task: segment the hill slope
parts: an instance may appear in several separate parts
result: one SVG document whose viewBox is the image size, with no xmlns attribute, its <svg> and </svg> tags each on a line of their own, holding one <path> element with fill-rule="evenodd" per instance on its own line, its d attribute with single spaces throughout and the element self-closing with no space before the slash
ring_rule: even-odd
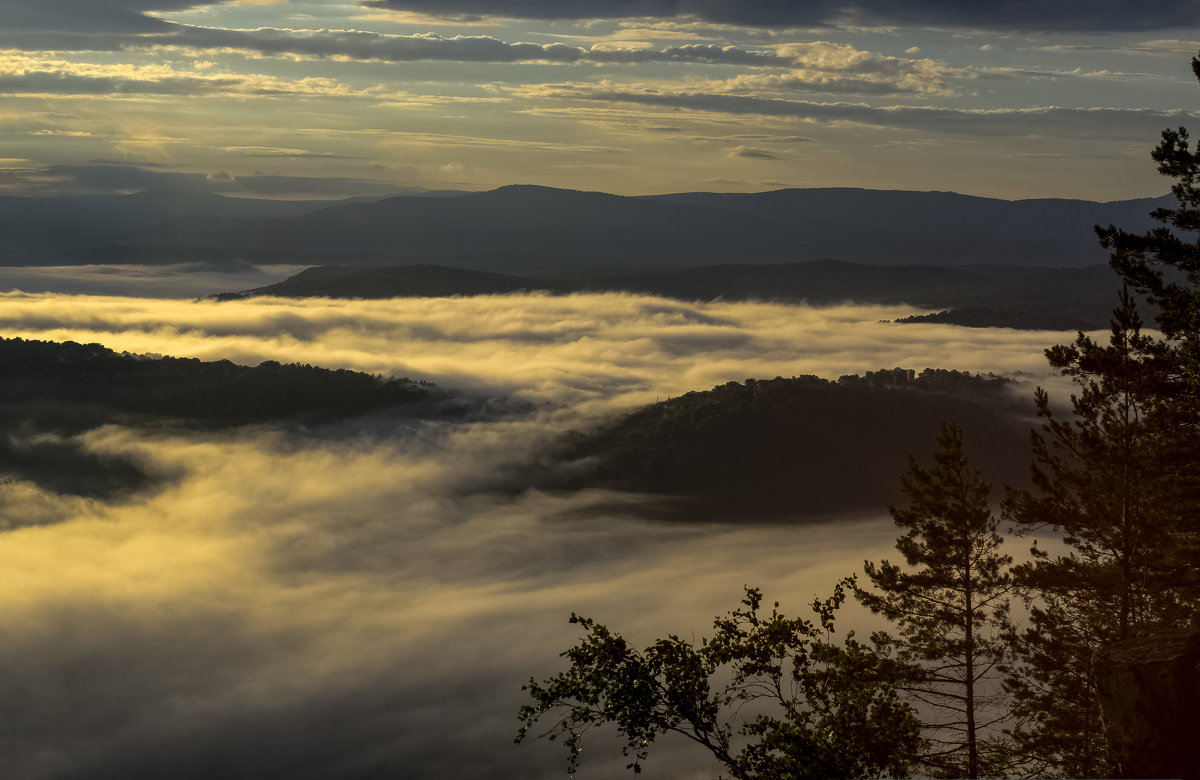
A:
<svg viewBox="0 0 1200 780">
<path fill-rule="evenodd" d="M 1166 199 L 1103 203 L 1055 199 L 1008 201 L 937 192 L 878 191 L 854 189 L 796 189 L 747 194 L 687 193 L 640 198 L 515 184 L 490 191 L 445 197 L 407 195 L 366 202 L 324 204 L 237 200 L 199 193 L 151 194 L 86 198 L 0 198 L 0 251 L 21 253 L 9 262 L 62 262 L 63 253 L 73 248 L 72 263 L 100 251 L 108 260 L 124 251 L 143 259 L 155 252 L 223 253 L 256 262 L 293 253 L 353 253 L 374 263 L 437 262 L 504 273 L 571 273 L 580 269 L 785 262 L 826 258 L 880 264 L 1076 266 L 1104 262 L 1091 226 L 1113 223 L 1137 232 L 1152 225 L 1147 213 Z"/>
<path fill-rule="evenodd" d="M 908 319 L 913 322 L 929 321 L 964 325 L 1045 329 L 1093 329 L 1105 327 L 1116 302 L 1117 278 L 1107 266 L 1060 269 L 996 266 L 943 267 L 935 266 L 878 266 L 832 261 L 816 261 L 800 263 L 701 266 L 653 272 L 578 274 L 569 277 L 513 276 L 434 265 L 392 266 L 330 266 L 310 268 L 279 283 L 240 293 L 223 293 L 216 298 L 233 299 L 257 295 L 295 297 L 373 298 L 501 294 L 528 289 L 555 293 L 621 291 L 657 295 L 685 300 L 764 300 L 826 304 L 846 302 L 905 304 L 948 311 Z"/>
<path fill-rule="evenodd" d="M 963 425 L 971 458 L 996 483 L 1021 484 L 1027 479 L 1029 413 L 1033 404 L 1011 393 L 1005 380 L 929 368 L 920 374 L 896 368 L 832 381 L 810 376 L 735 382 L 661 402 L 615 420 L 597 431 L 580 433 L 564 446 L 564 456 L 591 464 L 579 483 L 669 496 L 662 513 L 672 519 L 721 518 L 746 521 L 815 519 L 832 512 L 883 511 L 900 497 L 898 480 L 909 455 L 928 460 L 941 422 L 956 421 Z"/>
<path fill-rule="evenodd" d="M 208 428 L 290 420 L 310 423 L 337 420 L 376 410 L 401 409 L 415 416 L 459 416 L 466 410 L 444 390 L 405 379 L 383 378 L 357 372 L 267 361 L 253 368 L 225 361 L 205 362 L 194 359 L 119 354 L 97 344 L 62 343 L 0 338 L 0 475 L 32 480 L 60 492 L 88 495 L 110 495 L 146 486 L 153 480 L 134 462 L 118 457 L 99 455 L 83 446 L 74 436 L 107 423 L 198 426 Z"/>
</svg>

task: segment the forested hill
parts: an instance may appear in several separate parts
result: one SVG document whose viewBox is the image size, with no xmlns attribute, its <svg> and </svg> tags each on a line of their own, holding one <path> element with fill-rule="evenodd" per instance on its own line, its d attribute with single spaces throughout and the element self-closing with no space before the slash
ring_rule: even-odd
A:
<svg viewBox="0 0 1200 780">
<path fill-rule="evenodd" d="M 947 311 L 911 319 L 974 326 L 1065 330 L 1105 328 L 1117 302 L 1118 280 L 1110 268 L 1103 265 L 1060 269 L 1006 266 L 968 266 L 956 268 L 926 265 L 873 265 L 827 260 L 794 263 L 700 266 L 664 271 L 581 273 L 568 276 L 513 276 L 441 265 L 377 266 L 321 266 L 305 270 L 281 282 L 253 290 L 214 296 L 222 301 L 254 296 L 299 297 L 372 298 L 499 294 L 528 290 L 556 293 L 620 291 L 666 296 L 683 300 L 770 300 L 824 305 L 845 302 L 904 304 Z"/>
<path fill-rule="evenodd" d="M 382 409 L 398 409 L 419 416 L 461 416 L 468 407 L 434 385 L 349 371 L 267 361 L 251 368 L 226 361 L 207 362 L 189 358 L 151 357 L 117 353 L 98 344 L 62 343 L 0 338 L 0 478 L 11 476 L 32 480 L 58 491 L 86 495 L 110 495 L 145 486 L 151 480 L 135 462 L 90 452 L 71 436 L 107 423 L 172 423 L 209 428 L 287 420 L 310 423 L 327 422 Z"/>
<path fill-rule="evenodd" d="M 377 409 L 430 401 L 447 394 L 433 386 L 406 379 L 387 378 L 353 371 L 267 361 L 251 368 L 225 360 L 208 362 L 192 358 L 154 357 L 117 353 L 98 344 L 62 343 L 16 339 L 0 339 L 0 405 L 7 407 L 37 399 L 37 403 L 85 405 L 93 415 L 118 414 L 167 417 L 223 424 L 238 424 L 304 416 L 322 420 L 350 416 Z"/>
<path fill-rule="evenodd" d="M 1025 484 L 1029 468 L 1028 439 L 1033 402 L 1014 391 L 1008 380 L 934 368 L 919 373 L 895 368 L 831 381 L 813 376 L 734 382 L 660 402 L 613 421 L 595 432 L 577 433 L 565 444 L 566 457 L 580 459 L 585 469 L 580 483 L 669 496 L 661 511 L 674 519 L 801 520 L 842 511 L 882 511 L 900 498 L 899 479 L 909 455 L 928 460 L 941 421 L 957 421 L 965 428 L 969 454 L 995 484 Z"/>
</svg>

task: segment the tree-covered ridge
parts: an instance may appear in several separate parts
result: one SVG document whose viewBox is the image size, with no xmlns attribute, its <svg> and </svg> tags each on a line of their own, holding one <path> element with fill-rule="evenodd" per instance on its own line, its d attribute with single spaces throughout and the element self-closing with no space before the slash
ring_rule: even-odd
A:
<svg viewBox="0 0 1200 780">
<path fill-rule="evenodd" d="M 445 397 L 445 392 L 425 383 L 346 370 L 266 361 L 256 366 L 237 365 L 228 360 L 204 361 L 193 358 L 148 356 L 119 353 L 98 344 L 62 343 L 15 338 L 0 340 L 0 404 L 63 403 L 103 407 L 117 413 L 173 417 L 222 424 L 264 421 L 304 415 L 320 418 L 346 417 L 377 409 Z"/>
<path fill-rule="evenodd" d="M 485 269 L 504 265 L 450 267 L 449 263 L 467 259 L 448 258 L 440 264 L 401 265 L 348 265 L 312 267 L 278 283 L 242 292 L 213 295 L 216 300 L 234 300 L 257 296 L 359 298 L 470 296 L 542 291 L 554 294 L 621 292 L 656 295 L 688 301 L 763 300 L 821 305 L 847 303 L 901 304 L 945 310 L 938 313 L 901 318 L 898 322 L 934 322 L 979 327 L 1004 327 L 1034 329 L 1097 329 L 1105 326 L 1111 305 L 1111 271 L 1103 264 L 1076 268 L 1048 268 L 1013 266 L 959 266 L 863 264 L 831 260 L 761 264 L 693 266 L 654 270 L 553 270 L 527 275 L 498 274 Z"/>
<path fill-rule="evenodd" d="M 977 459 L 991 472 L 1018 483 L 1026 473 L 1027 403 L 1010 391 L 1010 380 L 943 369 L 889 369 L 830 380 L 812 376 L 731 382 L 703 392 L 692 392 L 640 409 L 591 433 L 578 434 L 570 445 L 570 457 L 595 459 L 596 467 L 589 480 L 608 487 L 684 497 L 667 510 L 694 519 L 697 512 L 688 500 L 702 500 L 704 516 L 737 516 L 756 519 L 809 517 L 835 511 L 878 509 L 899 497 L 894 477 L 904 466 L 915 442 L 928 441 L 928 432 L 950 418 L 961 421 L 973 431 L 981 449 Z"/>
<path fill-rule="evenodd" d="M 409 414 L 436 417 L 460 416 L 469 408 L 450 393 L 427 383 L 269 360 L 253 367 L 228 362 L 119 353 L 97 344 L 0 338 L 0 479 L 26 479 L 56 492 L 97 497 L 113 497 L 152 486 L 156 480 L 139 464 L 124 456 L 90 451 L 77 435 L 107 423 L 170 423 L 207 428 L 292 421 L 316 423 L 338 420 L 380 410 L 398 408 Z"/>
</svg>

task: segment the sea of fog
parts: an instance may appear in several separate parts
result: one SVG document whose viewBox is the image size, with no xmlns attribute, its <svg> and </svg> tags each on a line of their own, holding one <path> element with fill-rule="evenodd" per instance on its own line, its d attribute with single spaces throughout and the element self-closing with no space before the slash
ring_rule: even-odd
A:
<svg viewBox="0 0 1200 780">
<path fill-rule="evenodd" d="M 359 301 L 256 299 L 218 304 L 193 297 L 266 283 L 239 275 L 193 274 L 115 269 L 122 282 L 100 289 L 93 269 L 46 272 L 0 268 L 0 314 L 0 336 L 101 343 L 113 349 L 241 362 L 293 361 L 424 379 L 472 394 L 523 399 L 536 409 L 528 416 L 415 426 L 381 419 L 303 433 L 264 426 L 204 434 L 108 427 L 86 434 L 89 448 L 128 455 L 165 480 L 164 487 L 114 502 L 53 494 L 17 480 L 0 484 L 0 562 L 0 765 L 6 778 L 556 778 L 566 773 L 562 746 L 541 741 L 513 746 L 522 682 L 563 668 L 558 654 L 578 637 L 566 618 L 572 611 L 597 618 L 641 645 L 664 633 L 702 637 L 716 615 L 736 605 L 746 584 L 756 585 L 794 614 L 868 559 L 891 555 L 895 530 L 885 512 L 806 525 L 667 524 L 642 518 L 645 496 L 583 492 L 496 494 L 486 490 L 494 474 L 534 464 L 557 434 L 625 408 L 734 380 L 813 374 L 826 377 L 896 366 L 990 371 L 1045 381 L 1044 348 L 1073 334 L 887 323 L 916 310 L 908 307 L 845 306 L 821 308 L 765 303 L 690 303 L 626 294 Z M 668 739 L 643 767 L 649 778 L 711 777 L 716 769 L 705 756 Z M 626 773 L 616 737 L 600 731 L 587 740 L 581 778 L 611 778 Z"/>
</svg>

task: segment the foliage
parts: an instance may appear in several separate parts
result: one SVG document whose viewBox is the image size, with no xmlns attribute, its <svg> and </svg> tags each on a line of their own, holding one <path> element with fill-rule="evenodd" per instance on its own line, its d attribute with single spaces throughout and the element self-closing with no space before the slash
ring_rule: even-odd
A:
<svg viewBox="0 0 1200 780">
<path fill-rule="evenodd" d="M 1153 626 L 1185 624 L 1194 611 L 1200 587 L 1196 581 L 1197 532 L 1194 508 L 1199 492 L 1196 464 L 1200 457 L 1200 244 L 1179 234 L 1200 231 L 1200 150 L 1191 151 L 1187 129 L 1166 130 L 1153 156 L 1162 174 L 1173 177 L 1177 207 L 1153 212 L 1163 225 L 1139 236 L 1111 227 L 1097 229 L 1102 245 L 1111 250 L 1111 265 L 1127 284 L 1113 317 L 1107 346 L 1080 333 L 1074 343 L 1047 349 L 1048 362 L 1075 384 L 1069 421 L 1056 418 L 1047 394 L 1040 388 L 1035 399 L 1043 428 L 1033 436 L 1034 492 L 1014 491 L 1006 502 L 1006 515 L 1025 533 L 1044 527 L 1062 531 L 1066 552 L 1053 555 L 1035 546 L 1032 561 L 1016 570 L 1029 608 L 1029 625 L 1011 636 L 1017 656 L 1007 673 L 1020 721 L 1012 733 L 1031 771 L 1079 777 L 1105 777 L 1123 770 L 1112 763 L 1103 735 L 1090 662 L 1095 650 Z M 1145 335 L 1130 289 L 1148 296 L 1164 339 Z M 1193 69 L 1200 78 L 1200 59 L 1193 59 Z"/>
<path fill-rule="evenodd" d="M 305 414 L 336 418 L 390 406 L 433 400 L 440 394 L 435 389 L 406 379 L 387 378 L 358 372 L 268 361 L 254 367 L 238 365 L 226 360 L 217 361 L 117 353 L 98 344 L 59 343 L 15 338 L 0 340 L 0 404 L 20 403 L 35 397 L 41 401 L 105 408 L 126 413 L 180 417 L 223 423 L 255 422 Z"/>
<path fill-rule="evenodd" d="M 1010 732 L 1015 763 L 1026 777 L 1110 777 L 1114 775 L 1100 714 L 1097 683 L 1091 660 L 1095 650 L 1113 641 L 1113 633 L 1096 613 L 1096 602 L 1087 586 L 1097 579 L 1097 572 L 1075 561 L 1045 565 L 1045 552 L 1034 548 L 1036 565 L 1017 569 L 1014 573 L 1027 600 L 1028 619 L 1008 636 L 1013 660 L 1004 668 L 1006 689 L 1011 696 L 1014 724 Z"/>
<path fill-rule="evenodd" d="M 1161 143 L 1151 152 L 1161 174 L 1176 179 L 1171 190 L 1178 203 L 1175 209 L 1160 208 L 1152 216 L 1165 224 L 1142 235 L 1131 234 L 1112 226 L 1097 229 L 1102 245 L 1111 250 L 1111 265 L 1133 288 L 1149 294 L 1158 308 L 1158 324 L 1168 338 L 1185 340 L 1193 349 L 1200 335 L 1200 244 L 1180 237 L 1171 228 L 1188 233 L 1200 232 L 1200 146 L 1193 151 L 1187 128 L 1163 130 Z M 1192 59 L 1192 69 L 1200 80 L 1200 56 Z"/>
<path fill-rule="evenodd" d="M 553 717 L 553 724 L 541 736 L 563 740 L 568 750 L 568 770 L 577 769 L 585 731 L 600 724 L 615 724 L 634 772 L 639 772 L 657 736 L 678 733 L 709 751 L 732 777 L 741 780 L 776 778 L 845 778 L 905 775 L 919 745 L 919 724 L 912 709 L 900 699 L 898 688 L 910 678 L 912 668 L 847 635 L 841 644 L 833 643 L 834 617 L 853 581 L 842 581 L 829 599 L 812 601 L 816 621 L 782 616 L 776 603 L 768 616 L 763 612 L 761 591 L 747 587 L 741 606 L 714 621 L 715 634 L 698 646 L 671 634 L 639 652 L 626 640 L 591 619 L 572 615 L 570 621 L 585 629 L 580 643 L 561 654 L 571 662 L 568 670 L 542 682 L 531 679 L 526 687 L 534 702 L 521 707 L 518 742 L 523 741 L 542 718 Z"/>
<path fill-rule="evenodd" d="M 901 470 L 913 444 L 949 415 L 964 422 L 991 444 L 983 455 L 990 472 L 1021 476 L 1027 449 L 1021 405 L 1005 379 L 937 369 L 888 369 L 831 380 L 810 376 L 730 382 L 707 391 L 689 393 L 643 408 L 573 442 L 563 459 L 595 458 L 597 483 L 618 489 L 703 499 L 706 515 L 732 519 L 805 519 L 848 509 L 870 511 L 899 498 L 894 484 L 878 477 Z M 678 516 L 694 518 L 694 502 L 678 502 Z"/>
<path fill-rule="evenodd" d="M 1142 235 L 1131 234 L 1112 226 L 1097 229 L 1102 244 L 1111 250 L 1110 264 L 1131 288 L 1147 296 L 1157 307 L 1156 322 L 1167 342 L 1159 367 L 1164 382 L 1158 393 L 1170 402 L 1171 424 L 1177 431 L 1161 461 L 1180 482 L 1179 489 L 1193 504 L 1200 499 L 1200 477 L 1193 465 L 1200 459 L 1200 145 L 1192 145 L 1187 128 L 1163 130 L 1161 143 L 1151 152 L 1161 174 L 1173 178 L 1172 192 L 1178 202 L 1175 208 L 1158 208 L 1152 215 L 1164 224 Z M 1192 70 L 1200 80 L 1200 56 L 1192 59 Z"/>
<path fill-rule="evenodd" d="M 1070 420 L 1057 419 L 1045 390 L 1037 390 L 1036 405 L 1043 428 L 1032 435 L 1034 492 L 1012 491 L 1006 501 L 1005 513 L 1024 534 L 1045 527 L 1062 532 L 1066 552 L 1053 556 L 1035 546 L 1032 560 L 1015 570 L 1029 604 L 1030 624 L 1012 637 L 1019 657 L 1011 667 L 1009 684 L 1025 722 L 1013 732 L 1026 755 L 1037 756 L 1048 770 L 1082 777 L 1105 776 L 1113 772 L 1101 734 L 1095 683 L 1090 670 L 1091 655 L 1103 645 L 1129 637 L 1134 626 L 1180 620 L 1180 573 L 1173 570 L 1174 480 L 1162 460 L 1174 433 L 1162 394 L 1165 345 L 1141 332 L 1141 322 L 1131 296 L 1124 292 L 1113 317 L 1108 345 L 1101 345 L 1081 332 L 1074 343 L 1047 349 L 1048 362 L 1075 383 Z"/>
<path fill-rule="evenodd" d="M 989 505 L 990 485 L 968 461 L 963 446 L 963 431 L 956 425 L 943 423 L 932 468 L 923 468 L 912 458 L 901 480 L 909 506 L 889 509 L 897 526 L 905 531 L 895 544 L 907 565 L 866 562 L 864 571 L 876 590 L 856 589 L 856 595 L 867 607 L 896 624 L 900 635 L 877 634 L 878 642 L 898 649 L 898 659 L 918 665 L 920 672 L 908 692 L 931 711 L 931 722 L 925 724 L 929 747 L 921 761 L 934 776 L 971 778 L 1003 772 L 1003 746 L 989 733 L 1007 714 L 997 699 L 995 671 L 1007 652 L 1000 636 L 1007 623 L 1011 557 L 1000 553 L 1002 541 Z"/>
<path fill-rule="evenodd" d="M 95 497 L 114 497 L 152 485 L 156 477 L 126 455 L 89 451 L 75 435 L 110 422 L 159 424 L 164 420 L 206 427 L 298 419 L 306 422 L 335 420 L 375 410 L 402 407 L 407 414 L 458 416 L 464 412 L 443 390 L 422 383 L 349 371 L 267 361 L 253 368 L 229 362 L 117 353 L 98 344 L 0 338 L 0 475 L 17 477 L 56 491 Z"/>
<path fill-rule="evenodd" d="M 1141 332 L 1141 322 L 1130 296 L 1123 293 L 1113 319 L 1107 347 L 1080 333 L 1074 344 L 1047 349 L 1049 363 L 1074 382 L 1078 391 L 1071 396 L 1072 417 L 1065 421 L 1055 417 L 1045 390 L 1036 393 L 1037 414 L 1045 423 L 1033 436 L 1033 479 L 1039 495 L 1014 491 L 1007 504 L 1010 517 L 1027 529 L 1047 526 L 1064 531 L 1068 555 L 1038 566 L 1061 565 L 1072 571 L 1071 579 L 1102 607 L 1117 639 L 1128 638 L 1131 625 L 1169 617 L 1172 606 L 1164 600 L 1178 583 L 1179 572 L 1164 570 L 1177 505 L 1174 499 L 1175 476 L 1164 459 L 1177 432 L 1165 393 L 1162 365 L 1168 356 L 1163 344 Z"/>
</svg>

